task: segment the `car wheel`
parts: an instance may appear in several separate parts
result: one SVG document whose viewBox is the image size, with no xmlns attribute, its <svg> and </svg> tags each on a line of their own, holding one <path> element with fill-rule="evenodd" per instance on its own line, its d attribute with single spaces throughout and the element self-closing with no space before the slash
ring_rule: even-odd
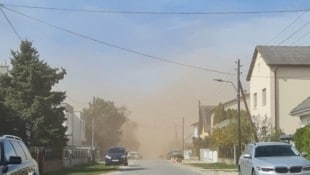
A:
<svg viewBox="0 0 310 175">
<path fill-rule="evenodd" d="M 238 170 L 238 175 L 242 175 L 242 173 L 239 165 Z"/>
<path fill-rule="evenodd" d="M 255 171 L 256 170 L 252 169 L 252 173 L 250 174 L 255 175 L 256 175 Z"/>
<path fill-rule="evenodd" d="M 128 166 L 128 162 L 124 162 L 126 163 L 123 165 Z"/>
<path fill-rule="evenodd" d="M 110 164 L 106 163 L 105 166 L 110 166 Z"/>
</svg>

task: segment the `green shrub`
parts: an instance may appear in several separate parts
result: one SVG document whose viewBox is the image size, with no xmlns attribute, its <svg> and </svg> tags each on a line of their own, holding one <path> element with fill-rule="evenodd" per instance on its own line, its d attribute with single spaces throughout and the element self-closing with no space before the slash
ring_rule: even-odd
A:
<svg viewBox="0 0 310 175">
<path fill-rule="evenodd" d="M 294 140 L 296 148 L 301 152 L 307 152 L 308 154 L 308 160 L 310 157 L 310 125 L 309 125 L 299 129 L 298 128 L 294 136 Z"/>
</svg>

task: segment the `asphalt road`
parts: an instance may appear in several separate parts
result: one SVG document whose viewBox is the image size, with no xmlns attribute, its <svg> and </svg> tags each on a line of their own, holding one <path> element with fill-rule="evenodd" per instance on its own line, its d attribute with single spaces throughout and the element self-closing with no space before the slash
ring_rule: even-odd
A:
<svg viewBox="0 0 310 175">
<path fill-rule="evenodd" d="M 129 162 L 129 166 L 120 166 L 119 170 L 118 171 L 109 173 L 108 175 L 204 175 L 202 174 L 215 175 L 217 174 L 222 175 L 237 175 L 237 173 L 236 172 L 210 171 L 203 170 L 196 168 L 192 167 L 178 163 L 172 163 L 168 161 L 162 160 L 130 160 Z"/>
</svg>

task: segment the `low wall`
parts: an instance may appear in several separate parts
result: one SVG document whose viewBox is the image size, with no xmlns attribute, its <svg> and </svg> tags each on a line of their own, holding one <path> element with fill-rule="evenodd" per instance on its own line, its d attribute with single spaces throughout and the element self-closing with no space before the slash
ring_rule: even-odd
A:
<svg viewBox="0 0 310 175">
<path fill-rule="evenodd" d="M 90 163 L 91 159 L 91 153 L 90 149 L 83 147 L 75 147 L 65 148 L 60 156 L 56 157 L 57 158 L 49 156 L 54 154 L 51 151 L 47 152 L 45 148 L 41 147 L 31 147 L 30 150 L 33 158 L 37 161 L 39 168 L 40 174 L 43 174 L 49 172 L 60 170 L 64 168 L 69 168 L 78 165 L 85 165 Z M 101 157 L 100 150 L 96 150 L 95 155 L 95 161 L 99 161 Z"/>
<path fill-rule="evenodd" d="M 218 162 L 218 155 L 217 151 L 213 151 L 209 149 L 200 149 L 200 159 L 201 161 L 205 161 L 214 163 Z"/>
</svg>

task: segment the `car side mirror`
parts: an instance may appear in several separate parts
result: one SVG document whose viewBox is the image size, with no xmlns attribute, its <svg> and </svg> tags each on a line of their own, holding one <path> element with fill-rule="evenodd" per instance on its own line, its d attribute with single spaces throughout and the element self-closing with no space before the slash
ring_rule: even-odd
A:
<svg viewBox="0 0 310 175">
<path fill-rule="evenodd" d="M 8 161 L 6 162 L 5 163 L 2 168 L 1 170 L 3 174 L 6 174 L 8 171 L 9 170 L 8 165 L 11 164 L 21 164 L 22 160 L 21 157 L 17 156 L 10 156 Z"/>
<path fill-rule="evenodd" d="M 251 159 L 251 155 L 249 154 L 243 154 L 243 157 L 247 159 Z"/>
<path fill-rule="evenodd" d="M 21 157 L 17 156 L 10 156 L 9 159 L 8 164 L 21 164 L 22 160 L 21 161 Z"/>
</svg>

